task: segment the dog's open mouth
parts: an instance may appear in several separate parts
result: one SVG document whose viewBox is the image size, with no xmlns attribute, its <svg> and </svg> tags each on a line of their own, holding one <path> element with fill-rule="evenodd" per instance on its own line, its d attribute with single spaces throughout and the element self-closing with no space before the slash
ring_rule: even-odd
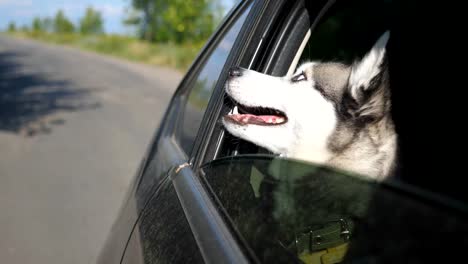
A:
<svg viewBox="0 0 468 264">
<path fill-rule="evenodd" d="M 234 108 L 232 113 L 225 116 L 225 119 L 240 125 L 246 125 L 250 124 L 257 125 L 269 126 L 274 125 L 279 125 L 283 124 L 287 122 L 287 117 L 282 111 L 271 108 L 257 107 L 250 107 L 238 104 Z"/>
</svg>

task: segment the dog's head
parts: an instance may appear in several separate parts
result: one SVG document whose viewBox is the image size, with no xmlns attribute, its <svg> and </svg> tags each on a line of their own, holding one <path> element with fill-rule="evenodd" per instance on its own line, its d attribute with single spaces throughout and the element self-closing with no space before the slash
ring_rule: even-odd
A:
<svg viewBox="0 0 468 264">
<path fill-rule="evenodd" d="M 379 119 L 385 112 L 383 100 L 387 100 L 383 89 L 387 89 L 383 83 L 385 72 L 385 48 L 389 35 L 387 31 L 379 39 L 371 49 L 363 58 L 352 65 L 346 65 L 338 63 L 331 63 L 311 62 L 301 65 L 292 76 L 275 77 L 240 68 L 234 68 L 230 71 L 228 80 L 226 84 L 226 92 L 235 102 L 237 106 L 231 113 L 223 117 L 223 122 L 225 127 L 231 134 L 263 147 L 275 153 L 316 162 L 323 162 L 329 159 L 333 151 L 330 147 L 331 136 L 336 133 L 337 127 L 340 123 L 351 122 L 362 125 Z"/>
</svg>

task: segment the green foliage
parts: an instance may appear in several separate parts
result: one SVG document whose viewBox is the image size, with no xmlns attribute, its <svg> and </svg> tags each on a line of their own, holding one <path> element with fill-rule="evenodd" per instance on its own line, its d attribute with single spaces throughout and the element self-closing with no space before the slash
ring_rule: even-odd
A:
<svg viewBox="0 0 468 264">
<path fill-rule="evenodd" d="M 133 61 L 154 65 L 166 66 L 180 70 L 185 71 L 191 63 L 202 47 L 203 43 L 195 44 L 190 43 L 184 44 L 152 43 L 132 37 L 117 35 L 84 35 L 80 33 L 59 33 L 37 32 L 17 32 L 10 32 L 11 35 L 22 38 L 30 38 L 45 42 L 72 46 L 76 47 Z"/>
<path fill-rule="evenodd" d="M 222 10 L 221 5 L 217 2 L 220 0 L 132 0 L 132 7 L 140 13 L 138 14 L 132 13 L 125 21 L 127 24 L 136 25 L 140 28 L 140 38 L 155 42 L 170 42 L 181 43 L 205 41 L 212 33 L 221 18 Z"/>
<path fill-rule="evenodd" d="M 80 21 L 80 32 L 83 34 L 102 34 L 103 32 L 103 20 L 99 11 L 95 10 L 91 7 L 88 7 L 85 12 L 85 14 L 81 20 Z"/>
<path fill-rule="evenodd" d="M 53 23 L 54 32 L 59 33 L 71 33 L 75 31 L 75 28 L 72 22 L 67 18 L 62 10 L 58 10 L 55 16 Z"/>
<path fill-rule="evenodd" d="M 36 32 L 44 31 L 44 27 L 42 23 L 42 21 L 39 17 L 35 17 L 33 20 L 32 25 L 32 29 L 35 33 Z"/>
<path fill-rule="evenodd" d="M 17 28 L 16 30 L 16 26 L 15 22 L 10 22 L 8 26 L 8 32 L 16 32 Z"/>
<path fill-rule="evenodd" d="M 73 46 L 134 61 L 150 64 L 167 66 L 181 70 L 186 70 L 220 21 L 224 12 L 220 0 L 131 0 L 132 9 L 127 10 L 127 17 L 122 20 L 124 24 L 135 26 L 139 28 L 140 37 L 143 41 L 133 37 L 117 35 L 106 35 L 103 31 L 103 17 L 99 11 L 91 7 L 87 8 L 76 29 L 74 25 L 66 16 L 62 10 L 58 10 L 53 18 L 34 18 L 30 31 L 25 27 L 22 32 L 18 32 L 14 23 L 10 23 L 8 29 L 11 34 L 18 37 L 31 38 L 47 42 Z"/>
</svg>

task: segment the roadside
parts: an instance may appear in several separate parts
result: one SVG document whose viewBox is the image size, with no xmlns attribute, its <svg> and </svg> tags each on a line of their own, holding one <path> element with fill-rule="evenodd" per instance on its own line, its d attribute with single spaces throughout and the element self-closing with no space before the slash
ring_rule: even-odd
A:
<svg viewBox="0 0 468 264">
<path fill-rule="evenodd" d="M 164 66 L 176 69 L 180 72 L 185 72 L 188 68 L 204 44 L 202 43 L 195 44 L 191 43 L 184 44 L 166 43 L 151 43 L 138 39 L 134 37 L 118 35 L 84 35 L 77 33 L 55 33 L 27 31 L 17 31 L 15 32 L 6 32 L 5 34 L 16 38 L 37 40 L 42 42 L 68 46 L 94 52 L 113 56 L 135 62 L 143 63 L 149 65 Z"/>
</svg>

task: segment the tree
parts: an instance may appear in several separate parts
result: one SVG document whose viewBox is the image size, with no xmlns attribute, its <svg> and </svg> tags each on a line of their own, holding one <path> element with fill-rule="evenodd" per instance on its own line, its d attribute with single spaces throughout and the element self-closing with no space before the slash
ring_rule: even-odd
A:
<svg viewBox="0 0 468 264">
<path fill-rule="evenodd" d="M 103 22 L 100 11 L 95 10 L 91 7 L 88 7 L 85 12 L 85 13 L 84 17 L 80 20 L 80 32 L 83 34 L 99 34 L 103 33 Z"/>
<path fill-rule="evenodd" d="M 67 18 L 62 10 L 58 10 L 53 22 L 54 32 L 59 33 L 71 33 L 75 31 L 75 29 L 73 23 Z"/>
<path fill-rule="evenodd" d="M 54 23 L 53 19 L 49 17 L 45 17 L 44 19 L 43 17 L 41 24 L 42 22 L 42 28 L 43 26 L 42 30 L 46 32 L 52 32 L 54 27 Z"/>
<path fill-rule="evenodd" d="M 210 36 L 218 22 L 222 10 L 220 9 L 219 0 L 132 0 L 132 5 L 133 9 L 139 12 L 139 16 L 134 13 L 125 21 L 128 24 L 138 25 L 140 28 L 140 34 L 141 38 L 151 41 L 184 43 L 189 41 L 196 42 L 204 40 Z"/>
<path fill-rule="evenodd" d="M 142 17 L 141 17 L 139 12 L 132 8 L 126 8 L 124 17 L 122 21 L 123 24 L 132 29 L 132 31 L 141 37 L 141 29 L 139 26 L 142 22 Z"/>
<path fill-rule="evenodd" d="M 206 0 L 172 0 L 166 11 L 162 14 L 163 18 L 162 26 L 168 29 L 169 33 L 169 37 L 168 40 L 179 43 L 190 41 L 195 41 L 195 42 L 207 39 L 213 31 L 216 24 L 214 18 L 216 17 L 215 12 L 217 11 L 214 7 L 214 1 Z"/>
<path fill-rule="evenodd" d="M 156 2 L 155 0 L 132 0 L 132 5 L 135 11 L 136 11 L 142 14 L 140 16 L 133 12 L 131 13 L 129 18 L 124 21 L 127 25 L 135 25 L 140 27 L 139 33 L 141 38 L 150 41 L 154 40 L 154 33 L 151 29 L 149 25 L 153 15 Z M 167 0 L 163 0 L 160 2 L 167 2 Z"/>
<path fill-rule="evenodd" d="M 32 30 L 35 32 L 40 32 L 44 30 L 42 23 L 42 21 L 39 17 L 35 17 L 33 20 L 32 25 Z"/>
<path fill-rule="evenodd" d="M 10 22 L 8 26 L 8 32 L 16 32 L 16 26 L 15 22 Z"/>
</svg>

